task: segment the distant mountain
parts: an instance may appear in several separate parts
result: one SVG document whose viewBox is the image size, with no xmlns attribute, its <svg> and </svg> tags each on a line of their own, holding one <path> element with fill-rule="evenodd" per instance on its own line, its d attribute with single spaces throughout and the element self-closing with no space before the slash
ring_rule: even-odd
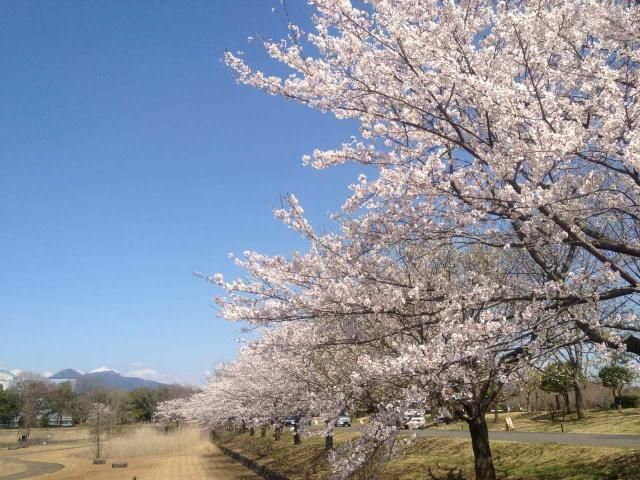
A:
<svg viewBox="0 0 640 480">
<path fill-rule="evenodd" d="M 64 369 L 51 376 L 47 377 L 49 379 L 66 379 L 64 380 L 73 379 L 77 379 L 82 376 L 82 374 L 74 369 L 68 368 L 69 369 Z"/>
<path fill-rule="evenodd" d="M 85 392 L 100 389 L 117 390 L 115 389 L 130 391 L 135 389 L 144 387 L 154 389 L 166 385 L 162 383 L 133 377 L 126 377 L 112 370 L 92 372 L 86 374 L 82 374 L 72 369 L 65 369 L 48 378 L 56 380 L 75 380 L 75 387 L 78 392 Z"/>
</svg>

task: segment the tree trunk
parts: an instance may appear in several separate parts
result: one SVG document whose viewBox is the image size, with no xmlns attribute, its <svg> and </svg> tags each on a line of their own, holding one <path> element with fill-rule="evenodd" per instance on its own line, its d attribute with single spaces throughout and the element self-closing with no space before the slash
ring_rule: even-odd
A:
<svg viewBox="0 0 640 480">
<path fill-rule="evenodd" d="M 468 422 L 473 447 L 475 468 L 476 480 L 495 480 L 496 476 L 490 448 L 487 423 L 484 414 L 473 419 Z"/>
<path fill-rule="evenodd" d="M 574 385 L 575 400 L 577 417 L 578 419 L 582 419 L 587 418 L 587 412 L 584 399 L 583 393 L 583 389 L 582 384 L 577 380 Z"/>
<path fill-rule="evenodd" d="M 325 451 L 332 451 L 333 449 L 333 433 L 328 433 L 325 437 Z"/>
<path fill-rule="evenodd" d="M 267 426 L 266 424 L 262 424 L 261 427 L 261 438 L 264 438 L 266 435 Z"/>
<path fill-rule="evenodd" d="M 298 432 L 298 427 L 297 422 L 295 426 L 294 424 L 294 430 L 293 441 L 294 445 L 299 445 L 301 442 L 300 436 Z"/>
<path fill-rule="evenodd" d="M 96 459 L 99 459 L 101 454 L 100 449 L 100 413 L 98 409 L 97 413 L 97 417 L 96 436 Z"/>
<path fill-rule="evenodd" d="M 563 395 L 566 407 L 566 411 L 567 413 L 571 413 L 571 409 L 570 404 L 569 395 L 568 391 L 564 391 L 566 392 L 563 392 Z"/>
<path fill-rule="evenodd" d="M 497 401 L 494 405 L 494 423 L 498 423 L 499 421 L 498 405 Z"/>
<path fill-rule="evenodd" d="M 531 400 L 530 402 L 531 396 L 531 391 L 527 391 L 526 402 L 526 410 L 528 413 L 531 412 Z"/>
</svg>

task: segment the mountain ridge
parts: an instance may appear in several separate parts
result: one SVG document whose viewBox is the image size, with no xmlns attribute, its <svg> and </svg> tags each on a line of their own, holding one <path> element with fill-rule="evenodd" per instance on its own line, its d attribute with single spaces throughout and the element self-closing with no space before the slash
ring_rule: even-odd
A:
<svg viewBox="0 0 640 480">
<path fill-rule="evenodd" d="M 79 372 L 71 368 L 67 368 L 62 370 L 61 370 L 53 375 L 47 377 L 47 379 L 76 379 L 83 375 Z"/>
<path fill-rule="evenodd" d="M 97 389 L 120 390 L 130 391 L 139 388 L 144 388 L 157 389 L 167 384 L 150 380 L 133 377 L 124 376 L 113 370 L 107 370 L 87 373 L 83 374 L 71 368 L 66 368 L 47 378 L 59 381 L 62 380 L 69 380 L 74 382 L 77 391 L 81 393 Z"/>
</svg>

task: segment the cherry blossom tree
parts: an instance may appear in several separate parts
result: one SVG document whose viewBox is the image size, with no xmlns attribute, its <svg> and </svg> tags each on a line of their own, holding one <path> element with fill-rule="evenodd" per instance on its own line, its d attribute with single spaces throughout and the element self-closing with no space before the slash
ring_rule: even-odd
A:
<svg viewBox="0 0 640 480">
<path fill-rule="evenodd" d="M 346 212 L 368 211 L 356 228 L 376 231 L 376 241 L 392 245 L 400 238 L 419 241 L 447 237 L 464 244 L 481 244 L 496 250 L 515 249 L 545 281 L 545 292 L 532 290 L 520 298 L 527 303 L 542 297 L 555 300 L 549 307 L 564 312 L 575 305 L 590 304 L 589 316 L 572 319 L 590 341 L 640 354 L 639 324 L 634 308 L 638 291 L 638 211 L 640 139 L 638 132 L 639 37 L 640 8 L 635 1 L 447 1 L 379 0 L 361 3 L 344 0 L 314 0 L 314 31 L 306 32 L 292 23 L 287 40 L 264 42 L 269 55 L 292 70 L 288 77 L 271 76 L 251 68 L 243 59 L 228 52 L 226 59 L 239 81 L 360 123 L 360 136 L 334 150 L 316 152 L 304 160 L 318 169 L 349 161 L 378 167 L 378 178 L 371 181 L 362 176 L 345 208 Z"/>
<path fill-rule="evenodd" d="M 371 244 L 371 235 L 360 238 L 361 229 L 353 229 L 354 221 L 343 224 L 344 238 L 336 234 L 318 236 L 303 217 L 303 210 L 292 196 L 289 209 L 276 212 L 278 217 L 305 236 L 312 245 L 308 253 L 295 255 L 291 260 L 245 252 L 245 259 L 235 261 L 248 272 L 248 279 L 225 282 L 221 275 L 210 277 L 211 281 L 227 289 L 228 297 L 218 299 L 223 317 L 232 320 L 243 320 L 262 327 L 278 327 L 264 339 L 272 354 L 281 356 L 291 363 L 283 371 L 292 372 L 301 364 L 300 380 L 317 377 L 310 368 L 312 353 L 317 357 L 321 351 L 335 362 L 349 350 L 351 361 L 340 360 L 342 376 L 327 376 L 314 395 L 320 391 L 339 400 L 377 397 L 378 402 L 399 413 L 416 401 L 436 407 L 445 417 L 463 419 L 469 423 L 480 478 L 494 478 L 485 414 L 510 376 L 567 337 L 554 330 L 547 320 L 556 318 L 537 305 L 510 304 L 498 299 L 516 297 L 529 289 L 536 276 L 520 274 L 517 281 L 509 278 L 518 270 L 514 259 L 492 259 L 484 247 L 460 248 L 441 242 L 423 243 L 418 246 L 409 242 L 391 247 Z M 277 359 L 271 356 L 266 362 L 269 373 L 277 375 Z M 247 375 L 260 370 L 256 367 L 251 367 Z M 249 391 L 249 402 L 256 395 Z"/>
<path fill-rule="evenodd" d="M 381 412 L 344 461 L 352 467 L 335 469 L 337 477 L 354 470 L 394 433 L 393 414 L 417 400 L 470 423 L 477 479 L 495 479 L 484 415 L 506 382 L 553 351 L 584 341 L 640 355 L 639 323 L 635 310 L 640 279 L 638 221 L 640 141 L 638 133 L 639 7 L 634 1 L 512 1 L 314 0 L 313 32 L 291 24 L 288 39 L 264 42 L 269 55 L 292 70 L 288 77 L 271 76 L 251 68 L 241 57 L 228 53 L 226 59 L 239 81 L 360 123 L 360 135 L 335 150 L 317 151 L 303 160 L 317 169 L 351 161 L 377 169 L 374 179 L 361 175 L 337 220 L 336 233 L 316 234 L 295 197 L 275 215 L 309 240 L 309 251 L 285 257 L 248 252 L 236 263 L 246 271 L 246 278 L 227 282 L 218 274 L 209 279 L 228 291 L 218 302 L 224 319 L 246 321 L 263 331 L 262 339 L 244 350 L 237 361 L 222 368 L 208 388 L 180 409 L 187 418 L 213 426 L 232 417 L 253 422 L 317 407 L 329 418 L 351 402 L 374 396 Z"/>
</svg>

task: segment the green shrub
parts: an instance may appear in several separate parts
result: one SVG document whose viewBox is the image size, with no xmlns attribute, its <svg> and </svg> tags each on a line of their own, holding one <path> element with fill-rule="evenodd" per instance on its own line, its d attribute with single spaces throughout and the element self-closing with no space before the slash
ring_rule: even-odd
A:
<svg viewBox="0 0 640 480">
<path fill-rule="evenodd" d="M 254 454 L 259 458 L 263 458 L 269 455 L 273 448 L 273 440 L 270 435 L 266 435 L 268 436 L 255 439 L 252 443 L 252 449 Z"/>
</svg>

